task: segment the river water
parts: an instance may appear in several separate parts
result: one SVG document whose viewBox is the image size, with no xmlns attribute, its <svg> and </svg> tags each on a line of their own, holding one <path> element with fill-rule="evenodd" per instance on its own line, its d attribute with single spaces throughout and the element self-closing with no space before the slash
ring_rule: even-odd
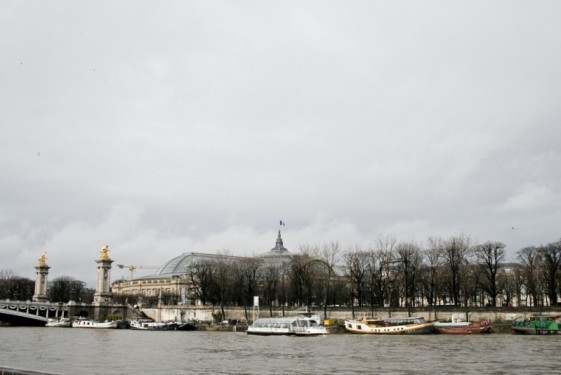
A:
<svg viewBox="0 0 561 375">
<path fill-rule="evenodd" d="M 59 374 L 435 374 L 560 374 L 561 336 L 525 336 L 509 334 L 471 335 L 436 335 L 382 336 L 335 334 L 318 337 L 255 336 L 232 332 L 103 330 L 32 327 L 0 327 L 0 367 L 14 368 Z"/>
</svg>

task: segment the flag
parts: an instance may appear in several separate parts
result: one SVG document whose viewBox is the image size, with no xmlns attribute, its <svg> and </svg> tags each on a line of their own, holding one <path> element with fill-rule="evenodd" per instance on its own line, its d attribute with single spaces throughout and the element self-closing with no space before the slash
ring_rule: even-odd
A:
<svg viewBox="0 0 561 375">
<path fill-rule="evenodd" d="M 285 226 L 285 224 L 281 219 L 280 224 L 280 226 Z"/>
</svg>

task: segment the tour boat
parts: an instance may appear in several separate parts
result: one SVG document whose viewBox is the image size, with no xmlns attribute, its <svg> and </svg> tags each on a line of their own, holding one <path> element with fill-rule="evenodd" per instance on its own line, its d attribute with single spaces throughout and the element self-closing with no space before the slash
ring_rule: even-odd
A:
<svg viewBox="0 0 561 375">
<path fill-rule="evenodd" d="M 49 318 L 46 324 L 44 325 L 47 327 L 71 327 L 71 322 L 69 318 L 67 318 L 63 317 L 59 319 L 57 318 Z"/>
<path fill-rule="evenodd" d="M 261 318 L 254 321 L 252 325 L 248 326 L 247 330 L 247 334 L 256 335 L 293 335 L 302 336 L 323 335 L 327 334 L 327 328 L 319 324 L 319 317 L 295 316 L 290 317 L 283 317 Z"/>
<path fill-rule="evenodd" d="M 345 327 L 347 331 L 353 333 L 376 334 L 410 334 L 433 333 L 433 327 L 434 323 L 425 321 L 424 317 L 401 317 L 399 318 L 386 318 L 382 319 L 372 318 L 367 318 L 360 320 L 345 320 Z"/>
<path fill-rule="evenodd" d="M 87 319 L 79 319 L 74 321 L 73 320 L 72 327 L 75 328 L 84 328 L 99 329 L 103 329 L 116 328 L 117 326 L 117 322 L 113 321 L 109 321 L 101 322 L 96 321 Z"/>
<path fill-rule="evenodd" d="M 492 332 L 492 328 L 487 320 L 483 320 L 479 322 L 471 322 L 464 320 L 457 315 L 453 314 L 450 321 L 439 321 L 434 323 L 434 332 L 442 334 L 463 334 L 484 333 L 488 333 Z"/>
<path fill-rule="evenodd" d="M 559 324 L 561 316 L 542 315 L 536 314 L 538 315 L 532 315 L 527 318 L 517 319 L 513 321 L 512 328 L 514 333 L 521 334 L 556 334 L 560 333 L 560 329 Z"/>
</svg>

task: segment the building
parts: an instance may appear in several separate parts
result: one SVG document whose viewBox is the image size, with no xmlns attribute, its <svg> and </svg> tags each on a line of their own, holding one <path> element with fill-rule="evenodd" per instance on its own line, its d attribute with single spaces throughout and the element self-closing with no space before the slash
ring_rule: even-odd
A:
<svg viewBox="0 0 561 375">
<path fill-rule="evenodd" d="M 284 246 L 280 230 L 279 230 L 275 245 L 271 250 L 253 258 L 215 254 L 191 252 L 182 254 L 169 260 L 159 267 L 154 274 L 136 278 L 129 280 L 118 280 L 113 283 L 112 288 L 112 293 L 116 296 L 122 295 L 130 296 L 157 297 L 161 295 L 176 296 L 180 304 L 197 305 L 199 302 L 195 300 L 191 278 L 192 270 L 200 264 L 206 262 L 224 261 L 229 262 L 238 261 L 256 258 L 264 263 L 264 265 L 274 265 L 279 266 L 290 261 L 295 254 L 288 251 Z"/>
</svg>

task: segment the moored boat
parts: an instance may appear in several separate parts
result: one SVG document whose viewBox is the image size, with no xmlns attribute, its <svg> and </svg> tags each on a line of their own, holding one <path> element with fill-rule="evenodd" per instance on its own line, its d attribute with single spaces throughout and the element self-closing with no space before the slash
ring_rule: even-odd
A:
<svg viewBox="0 0 561 375">
<path fill-rule="evenodd" d="M 554 316 L 548 315 L 536 314 L 528 317 L 514 320 L 512 326 L 513 333 L 522 334 L 559 334 L 560 332 L 559 321 L 560 323 L 561 316 Z"/>
<path fill-rule="evenodd" d="M 441 334 L 465 334 L 484 333 L 488 333 L 492 332 L 492 328 L 487 320 L 483 320 L 478 322 L 472 322 L 461 319 L 458 315 L 453 314 L 450 321 L 439 321 L 434 323 L 434 332 Z"/>
<path fill-rule="evenodd" d="M 360 320 L 345 320 L 345 329 L 349 332 L 353 333 L 376 334 L 422 334 L 433 333 L 433 327 L 434 323 L 425 321 L 424 317 L 401 317 L 399 318 L 386 318 L 382 319 L 372 318 L 367 318 Z"/>
<path fill-rule="evenodd" d="M 176 330 L 185 331 L 189 331 L 196 330 L 197 328 L 196 323 L 192 321 L 188 321 L 180 323 L 179 323 L 176 329 Z"/>
<path fill-rule="evenodd" d="M 101 329 L 105 329 L 116 328 L 118 324 L 114 321 L 110 321 L 100 322 L 92 320 L 80 318 L 80 319 L 76 320 L 72 322 L 72 327 L 75 328 L 80 328 Z"/>
<path fill-rule="evenodd" d="M 71 327 L 71 322 L 69 318 L 61 317 L 60 319 L 56 318 L 49 318 L 46 324 L 44 325 L 47 327 Z"/>
<path fill-rule="evenodd" d="M 160 331 L 175 330 L 177 326 L 177 323 L 172 323 L 156 322 L 152 320 L 148 319 L 137 319 L 139 320 L 134 320 L 130 322 L 130 329 L 137 330 L 145 330 Z"/>
<path fill-rule="evenodd" d="M 319 323 L 319 318 L 304 316 L 294 316 L 292 317 L 284 317 L 262 318 L 255 320 L 252 325 L 248 326 L 247 330 L 247 334 L 254 335 L 291 335 L 304 336 L 323 335 L 327 334 L 327 329 Z"/>
</svg>

